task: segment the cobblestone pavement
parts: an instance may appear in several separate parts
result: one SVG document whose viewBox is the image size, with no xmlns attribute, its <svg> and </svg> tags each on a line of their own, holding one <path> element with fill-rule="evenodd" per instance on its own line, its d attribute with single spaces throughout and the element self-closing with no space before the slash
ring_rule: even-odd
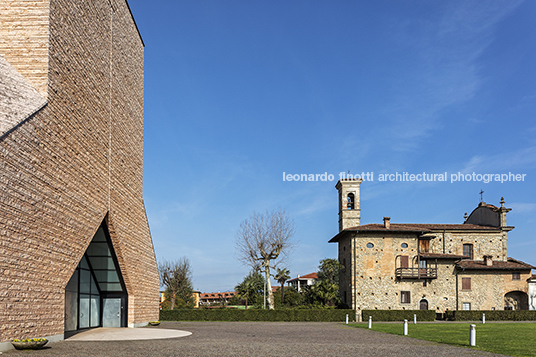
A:
<svg viewBox="0 0 536 357">
<path fill-rule="evenodd" d="M 48 348 L 32 352 L 11 351 L 3 355 L 76 356 L 159 356 L 280 356 L 417 356 L 500 356 L 495 354 L 470 349 L 451 346 L 361 329 L 348 327 L 341 323 L 263 322 L 164 322 L 158 327 L 147 327 L 152 328 L 178 329 L 193 332 L 190 336 L 171 339 L 124 341 L 65 341 L 49 344 Z"/>
</svg>

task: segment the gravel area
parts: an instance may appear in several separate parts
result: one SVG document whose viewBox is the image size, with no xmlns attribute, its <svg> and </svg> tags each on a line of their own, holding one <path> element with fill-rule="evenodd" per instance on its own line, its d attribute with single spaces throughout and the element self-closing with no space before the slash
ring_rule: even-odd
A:
<svg viewBox="0 0 536 357">
<path fill-rule="evenodd" d="M 127 341 L 64 341 L 50 344 L 46 348 L 36 351 L 15 351 L 5 352 L 4 355 L 75 356 L 159 356 L 331 356 L 500 356 L 472 349 L 451 346 L 357 328 L 351 328 L 341 323 L 263 322 L 163 322 L 159 327 L 146 327 L 184 330 L 192 332 L 190 336 L 171 339 Z"/>
</svg>

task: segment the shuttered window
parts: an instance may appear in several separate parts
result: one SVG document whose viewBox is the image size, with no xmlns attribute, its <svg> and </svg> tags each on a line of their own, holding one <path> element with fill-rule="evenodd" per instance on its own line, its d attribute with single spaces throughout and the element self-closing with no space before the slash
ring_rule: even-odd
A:
<svg viewBox="0 0 536 357">
<path fill-rule="evenodd" d="M 401 291 L 401 295 L 400 293 L 401 299 L 401 303 L 411 303 L 410 291 Z"/>
<path fill-rule="evenodd" d="M 403 268 L 409 268 L 409 257 L 407 256 L 403 255 L 401 256 L 400 257 L 400 267 Z"/>
<path fill-rule="evenodd" d="M 420 239 L 419 242 L 419 252 L 421 253 L 425 253 L 429 252 L 430 246 L 430 240 L 428 239 Z"/>
<path fill-rule="evenodd" d="M 462 290 L 471 290 L 471 278 L 462 278 Z"/>
</svg>

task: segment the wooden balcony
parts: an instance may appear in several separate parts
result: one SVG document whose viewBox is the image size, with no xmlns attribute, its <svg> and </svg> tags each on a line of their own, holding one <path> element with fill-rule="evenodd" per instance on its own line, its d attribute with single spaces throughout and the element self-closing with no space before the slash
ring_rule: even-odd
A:
<svg viewBox="0 0 536 357">
<path fill-rule="evenodd" d="M 395 273 L 395 277 L 402 279 L 433 279 L 437 278 L 437 268 L 396 268 Z"/>
</svg>

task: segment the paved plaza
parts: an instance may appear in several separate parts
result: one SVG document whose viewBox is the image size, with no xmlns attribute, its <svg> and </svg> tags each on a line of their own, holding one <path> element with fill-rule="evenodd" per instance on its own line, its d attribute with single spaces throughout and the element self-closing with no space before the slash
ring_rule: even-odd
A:
<svg viewBox="0 0 536 357">
<path fill-rule="evenodd" d="M 340 323 L 268 322 L 163 322 L 160 326 L 135 329 L 117 329 L 114 339 L 114 331 L 98 331 L 103 329 L 98 329 L 81 333 L 61 342 L 49 343 L 45 349 L 30 352 L 12 351 L 3 354 L 9 356 L 19 355 L 50 356 L 176 356 L 355 356 L 435 356 L 500 356 L 495 354 L 469 349 L 440 344 L 356 328 L 352 328 Z M 180 337 L 168 338 L 170 333 Z M 146 338 L 133 340 L 129 338 Z"/>
</svg>

